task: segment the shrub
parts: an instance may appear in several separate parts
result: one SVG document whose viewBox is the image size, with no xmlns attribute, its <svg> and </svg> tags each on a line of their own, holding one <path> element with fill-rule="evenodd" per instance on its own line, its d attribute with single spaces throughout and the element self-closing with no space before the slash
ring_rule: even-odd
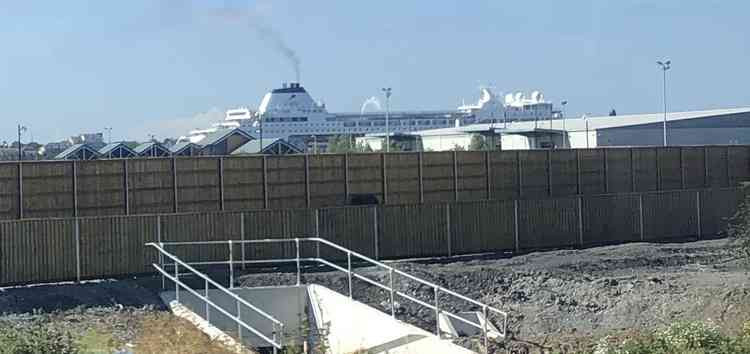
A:
<svg viewBox="0 0 750 354">
<path fill-rule="evenodd" d="M 731 238 L 735 239 L 738 245 L 737 251 L 740 257 L 747 259 L 750 259 L 750 195 L 748 195 L 733 216 L 729 217 L 727 221 L 728 221 L 726 233 Z"/>
<path fill-rule="evenodd" d="M 26 354 L 49 353 L 74 354 L 80 351 L 72 336 L 67 332 L 59 330 L 52 326 L 44 324 L 40 322 L 34 322 L 27 324 L 0 323 L 0 354 Z"/>
</svg>

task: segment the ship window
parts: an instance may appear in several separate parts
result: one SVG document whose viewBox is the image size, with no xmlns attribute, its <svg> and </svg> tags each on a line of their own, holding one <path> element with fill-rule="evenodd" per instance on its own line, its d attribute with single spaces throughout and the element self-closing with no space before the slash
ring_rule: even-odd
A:
<svg viewBox="0 0 750 354">
<path fill-rule="evenodd" d="M 376 126 L 385 126 L 385 122 L 383 121 L 375 121 L 374 124 Z"/>
<path fill-rule="evenodd" d="M 358 125 L 361 126 L 371 126 L 371 122 L 358 122 Z"/>
<path fill-rule="evenodd" d="M 422 120 L 418 122 L 418 125 L 428 125 L 430 124 L 430 120 Z"/>
<path fill-rule="evenodd" d="M 344 122 L 344 127 L 352 127 L 356 126 L 356 123 L 354 122 Z"/>
</svg>

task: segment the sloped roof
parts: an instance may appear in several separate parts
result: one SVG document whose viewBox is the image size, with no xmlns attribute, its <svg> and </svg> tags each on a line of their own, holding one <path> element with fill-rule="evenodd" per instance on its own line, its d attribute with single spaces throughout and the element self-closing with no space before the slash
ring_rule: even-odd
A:
<svg viewBox="0 0 750 354">
<path fill-rule="evenodd" d="M 80 150 L 87 150 L 91 152 L 92 154 L 97 156 L 99 155 L 98 151 L 89 145 L 87 144 L 74 144 L 57 155 L 56 154 L 55 159 L 67 159 L 69 155 L 70 155 Z"/>
<path fill-rule="evenodd" d="M 140 155 L 141 154 L 152 147 L 156 147 L 157 149 L 161 149 L 167 152 L 171 152 L 165 146 L 160 143 L 156 142 L 147 142 L 139 145 L 133 149 L 136 153 Z"/>
<path fill-rule="evenodd" d="M 216 144 L 230 136 L 234 134 L 239 134 L 248 139 L 253 139 L 253 137 L 243 130 L 239 128 L 229 128 L 227 129 L 220 129 L 214 132 L 208 134 L 202 139 L 198 143 L 203 146 L 207 146 Z"/>
<path fill-rule="evenodd" d="M 296 146 L 280 138 L 272 139 L 263 139 L 262 147 L 260 140 L 253 140 L 249 141 L 231 153 L 232 155 L 245 154 L 257 154 L 262 152 L 268 149 L 280 144 L 289 149 L 297 153 L 302 153 L 302 150 Z"/>
<path fill-rule="evenodd" d="M 192 147 L 198 149 L 202 148 L 201 147 L 200 145 L 193 143 L 189 141 L 183 141 L 169 147 L 169 150 L 173 153 L 178 153 L 188 148 Z"/>
<path fill-rule="evenodd" d="M 102 155 L 107 155 L 111 152 L 119 147 L 129 151 L 134 154 L 136 152 L 124 143 L 122 142 L 117 142 L 115 143 L 111 143 L 106 145 L 97 152 Z"/>
</svg>

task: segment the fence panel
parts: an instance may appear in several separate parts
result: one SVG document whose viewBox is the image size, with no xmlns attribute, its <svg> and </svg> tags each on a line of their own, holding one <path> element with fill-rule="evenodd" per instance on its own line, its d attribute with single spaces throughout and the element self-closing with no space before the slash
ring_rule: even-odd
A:
<svg viewBox="0 0 750 354">
<path fill-rule="evenodd" d="M 458 192 L 458 200 L 481 200 L 487 198 L 487 177 L 485 152 L 481 151 L 456 151 L 457 160 Z"/>
<path fill-rule="evenodd" d="M 541 198 L 549 195 L 549 179 L 548 152 L 545 150 L 523 150 L 519 151 L 521 180 L 521 193 L 522 198 Z"/>
<path fill-rule="evenodd" d="M 419 191 L 418 155 L 409 153 L 390 153 L 385 155 L 386 161 L 386 180 L 387 200 L 388 204 L 396 204 L 419 203 L 420 198 Z"/>
<path fill-rule="evenodd" d="M 643 194 L 644 234 L 644 240 L 658 240 L 681 239 L 689 237 L 697 237 L 698 232 L 697 219 L 697 194 L 693 191 L 673 191 L 669 192 L 662 192 Z"/>
<path fill-rule="evenodd" d="M 685 183 L 684 187 L 690 189 L 702 188 L 707 185 L 705 163 L 705 154 L 706 150 L 702 147 L 682 147 L 682 155 Z"/>
<path fill-rule="evenodd" d="M 701 191 L 701 238 L 704 239 L 716 238 L 726 236 L 728 218 L 736 213 L 739 207 L 746 198 L 747 192 L 742 188 L 726 189 L 721 190 L 717 189 Z"/>
<path fill-rule="evenodd" d="M 614 149 L 610 148 L 606 150 L 606 167 L 607 189 L 607 193 L 618 193 L 631 192 L 633 191 L 631 157 L 631 153 L 630 149 Z"/>
<path fill-rule="evenodd" d="M 82 161 L 76 162 L 78 202 L 78 215 L 83 216 L 106 215 L 121 215 L 126 214 L 125 199 L 124 160 L 105 160 L 103 161 Z"/>
<path fill-rule="evenodd" d="M 729 146 L 727 152 L 729 164 L 728 168 L 728 172 L 729 185 L 733 187 L 740 185 L 741 182 L 747 182 L 750 178 L 750 147 L 746 146 Z"/>
<path fill-rule="evenodd" d="M 514 205 L 514 201 L 482 201 L 478 202 L 463 202 L 450 204 L 450 217 L 451 231 L 450 236 L 452 254 L 465 254 L 506 250 L 511 250 L 515 248 Z"/>
<path fill-rule="evenodd" d="M 0 251 L 1 255 L 0 283 L 5 284 L 50 282 L 51 281 L 75 280 L 77 275 L 76 252 L 75 225 L 74 219 L 37 219 L 29 220 L 0 222 Z"/>
<path fill-rule="evenodd" d="M 18 177 L 19 163 L 4 163 L 0 162 L 0 220 L 15 219 L 20 218 L 19 201 L 19 181 Z"/>
<path fill-rule="evenodd" d="M 220 180 L 219 171 L 220 165 L 219 158 L 213 157 L 186 157 L 175 159 L 177 184 L 177 198 L 178 212 L 207 211 L 213 211 L 220 210 L 221 205 L 220 188 Z"/>
<path fill-rule="evenodd" d="M 490 176 L 491 198 L 503 200 L 517 198 L 519 197 L 518 177 L 518 151 L 491 151 L 489 156 L 490 160 Z"/>
<path fill-rule="evenodd" d="M 238 240 L 242 238 L 239 212 L 208 212 L 204 213 L 195 213 L 164 215 L 160 216 L 161 226 L 161 241 L 168 242 L 206 241 L 227 240 Z M 166 246 L 167 251 L 171 252 L 184 261 L 189 262 L 218 261 L 227 261 L 229 254 L 228 245 L 185 246 Z"/>
<path fill-rule="evenodd" d="M 658 148 L 631 148 L 633 152 L 633 168 L 635 187 L 635 191 L 639 192 L 654 191 L 658 189 L 658 173 L 659 169 L 657 165 L 657 154 Z"/>
<path fill-rule="evenodd" d="M 225 158 L 223 163 L 224 167 L 223 175 L 224 179 L 224 196 L 225 210 L 244 210 L 261 209 L 265 207 L 264 185 L 263 180 L 263 157 L 244 157 L 229 157 Z"/>
<path fill-rule="evenodd" d="M 604 171 L 604 153 L 602 149 L 580 149 L 582 150 L 577 150 L 578 154 L 580 169 L 580 194 L 600 194 L 605 193 L 605 185 L 606 183 Z"/>
<path fill-rule="evenodd" d="M 682 164 L 681 157 L 681 149 L 678 147 L 667 147 L 663 148 L 657 149 L 657 159 L 659 168 L 658 172 L 659 180 L 658 185 L 660 190 L 674 190 L 682 188 L 682 181 L 681 168 Z"/>
<path fill-rule="evenodd" d="M 273 209 L 294 208 L 303 208 L 307 206 L 307 187 L 305 161 L 304 155 L 296 155 L 294 156 L 266 156 L 268 181 L 269 208 Z"/>
<path fill-rule="evenodd" d="M 361 153 L 363 154 L 349 154 L 349 169 L 348 173 L 349 177 L 350 194 L 375 194 L 381 203 L 384 201 L 383 197 L 382 160 L 380 154 L 369 153 L 369 154 Z"/>
<path fill-rule="evenodd" d="M 423 154 L 423 168 L 424 202 L 431 202 L 451 201 L 455 200 L 454 168 L 453 161 L 453 152 L 427 152 Z"/>
<path fill-rule="evenodd" d="M 73 161 L 65 162 L 44 162 L 22 163 L 23 187 L 23 214 L 24 218 L 74 217 Z"/>
<path fill-rule="evenodd" d="M 578 213 L 577 198 L 559 198 L 557 199 L 525 200 L 519 200 L 518 236 L 520 249 L 540 249 L 564 247 L 569 247 L 578 244 Z"/>
<path fill-rule="evenodd" d="M 152 158 L 148 159 L 128 159 L 127 161 L 129 198 L 130 210 L 132 214 L 166 213 L 170 212 L 174 212 L 174 190 L 172 166 L 171 167 L 172 159 L 164 158 Z"/>
<path fill-rule="evenodd" d="M 431 205 L 414 205 L 384 206 L 379 208 L 379 229 L 381 233 L 379 240 L 380 258 L 417 257 L 447 255 L 448 251 L 447 234 L 448 230 L 447 219 L 447 210 L 445 204 L 433 204 Z"/>
<path fill-rule="evenodd" d="M 365 255 L 372 258 L 376 258 L 375 248 L 376 238 L 376 217 L 378 212 L 376 207 L 347 207 L 343 208 L 336 208 L 320 209 L 319 216 L 320 237 Z M 325 259 L 346 260 L 345 254 L 336 250 L 326 250 L 327 247 L 321 247 L 321 253 Z"/>
<path fill-rule="evenodd" d="M 157 242 L 157 215 L 142 215 L 140 216 L 120 216 L 85 218 L 80 218 L 80 240 L 81 272 L 82 278 L 95 278 L 148 272 L 152 271 L 152 263 L 158 263 L 156 251 L 152 248 L 143 246 L 148 242 Z"/>
<path fill-rule="evenodd" d="M 708 187 L 729 187 L 730 185 L 728 173 L 729 169 L 728 163 L 729 159 L 728 153 L 729 151 L 728 147 L 714 146 L 705 147 L 707 152 L 708 182 Z"/>
<path fill-rule="evenodd" d="M 318 154 L 309 156 L 309 167 L 311 202 L 311 207 L 322 207 L 344 205 L 347 203 L 347 198 L 345 184 L 346 173 L 345 168 L 346 155 L 322 155 Z"/>
<path fill-rule="evenodd" d="M 588 196 L 582 197 L 583 244 L 587 246 L 618 243 L 640 240 L 640 223 L 639 200 L 638 195 L 608 195 L 604 196 Z"/>
<path fill-rule="evenodd" d="M 577 194 L 578 171 L 577 164 L 577 152 L 574 150 L 553 150 L 551 153 L 551 196 L 560 196 L 573 195 Z"/>
</svg>

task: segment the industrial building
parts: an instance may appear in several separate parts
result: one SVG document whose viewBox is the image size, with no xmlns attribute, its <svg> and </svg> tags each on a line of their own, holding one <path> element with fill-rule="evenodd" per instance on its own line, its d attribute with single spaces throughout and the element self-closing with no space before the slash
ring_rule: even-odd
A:
<svg viewBox="0 0 750 354">
<path fill-rule="evenodd" d="M 492 149 L 510 150 L 523 149 L 568 148 L 586 148 L 624 146 L 660 146 L 664 144 L 664 113 L 659 113 L 647 114 L 546 120 L 521 122 L 502 122 L 490 124 L 475 124 L 451 128 L 437 129 L 391 135 L 391 139 L 398 141 L 410 141 L 415 150 L 431 151 L 460 150 L 469 150 L 473 140 L 479 138 L 487 140 Z M 729 109 L 668 113 L 666 119 L 666 139 L 668 145 L 703 145 L 750 144 L 750 108 Z M 380 150 L 386 134 L 369 134 L 356 140 L 368 145 L 374 150 Z"/>
</svg>

